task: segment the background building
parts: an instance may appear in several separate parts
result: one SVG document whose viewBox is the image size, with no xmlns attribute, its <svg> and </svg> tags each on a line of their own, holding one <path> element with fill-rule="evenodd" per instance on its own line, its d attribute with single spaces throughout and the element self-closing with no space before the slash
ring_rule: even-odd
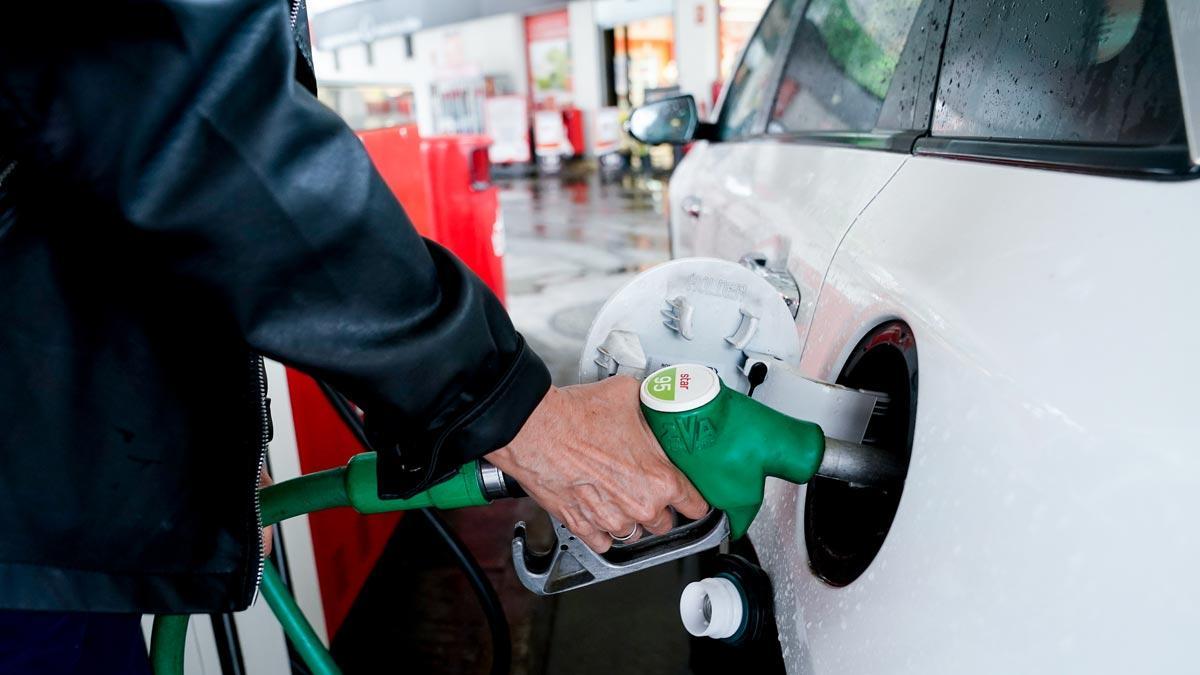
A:
<svg viewBox="0 0 1200 675">
<path fill-rule="evenodd" d="M 439 3 L 422 0 L 313 0 L 309 3 L 316 67 L 323 99 L 358 130 L 414 122 L 422 134 L 487 133 L 495 139 L 494 162 L 528 161 L 530 136 L 537 154 L 596 155 L 610 152 L 627 140 L 620 138 L 620 121 L 629 108 L 650 99 L 679 92 L 694 95 L 703 112 L 711 111 L 720 85 L 766 5 L 768 0 L 501 0 Z M 555 128 L 553 112 L 563 120 L 561 129 Z"/>
</svg>

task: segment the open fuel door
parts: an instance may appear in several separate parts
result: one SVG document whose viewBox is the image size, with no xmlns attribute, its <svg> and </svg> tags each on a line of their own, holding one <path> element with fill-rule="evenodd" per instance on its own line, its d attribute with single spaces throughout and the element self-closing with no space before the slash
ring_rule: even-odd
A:
<svg viewBox="0 0 1200 675">
<path fill-rule="evenodd" d="M 579 382 L 590 382 L 621 373 L 640 379 L 659 368 L 681 362 L 698 363 L 712 367 L 727 385 L 789 415 L 819 424 L 828 437 L 855 443 L 861 442 L 872 414 L 886 403 L 886 396 L 811 380 L 799 375 L 800 338 L 791 309 L 779 289 L 747 266 L 712 258 L 686 258 L 665 263 L 640 274 L 607 301 L 592 324 L 580 360 Z"/>
</svg>

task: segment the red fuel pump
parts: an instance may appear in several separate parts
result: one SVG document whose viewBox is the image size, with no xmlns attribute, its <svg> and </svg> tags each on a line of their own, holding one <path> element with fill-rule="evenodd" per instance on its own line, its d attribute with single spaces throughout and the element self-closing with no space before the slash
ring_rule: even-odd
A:
<svg viewBox="0 0 1200 675">
<path fill-rule="evenodd" d="M 358 133 L 381 176 L 400 202 L 419 233 L 451 250 L 504 301 L 503 256 L 504 238 L 496 188 L 491 184 L 488 151 L 491 141 L 485 136 L 441 136 L 421 139 L 414 124 Z M 336 634 L 398 522 L 400 513 L 365 520 L 347 508 L 312 514 L 309 519 L 317 584 L 329 639 Z M 288 368 L 287 379 L 300 470 L 305 474 L 339 466 L 362 450 L 312 378 Z"/>
<path fill-rule="evenodd" d="M 585 155 L 586 149 L 584 130 L 584 120 L 583 111 L 575 107 L 567 107 L 562 110 L 563 121 L 566 132 L 567 139 L 572 147 L 573 155 L 577 157 Z"/>
<path fill-rule="evenodd" d="M 430 184 L 431 206 L 436 240 L 455 254 L 486 283 L 503 303 L 505 294 L 502 260 L 504 245 L 503 223 L 498 201 L 498 190 L 491 183 L 488 149 L 491 143 L 489 137 L 478 135 L 432 136 L 422 141 L 422 152 Z"/>
</svg>

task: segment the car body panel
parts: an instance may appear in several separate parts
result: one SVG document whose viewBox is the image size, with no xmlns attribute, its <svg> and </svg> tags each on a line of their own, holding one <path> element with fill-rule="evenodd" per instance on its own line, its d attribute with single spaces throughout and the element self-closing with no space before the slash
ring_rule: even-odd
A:
<svg viewBox="0 0 1200 675">
<path fill-rule="evenodd" d="M 1200 584 L 1193 568 L 1200 553 L 1194 518 L 1200 511 L 1200 456 L 1191 395 L 1200 377 L 1200 362 L 1191 343 L 1200 330 L 1195 298 L 1200 230 L 1195 225 L 1200 183 L 1140 181 L 927 157 L 913 157 L 868 206 L 836 253 L 814 315 L 800 369 L 808 377 L 833 382 L 861 336 L 893 317 L 907 322 L 916 336 L 920 381 L 911 467 L 895 521 L 879 554 L 863 576 L 843 589 L 826 585 L 809 570 L 802 526 L 805 488 L 773 482 L 750 536 L 775 585 L 777 623 L 789 673 L 1090 673 L 1169 672 L 1193 661 L 1194 630 L 1200 625 Z M 776 233 L 793 241 L 805 241 L 799 222 Z"/>
<path fill-rule="evenodd" d="M 848 147 L 752 140 L 742 142 L 704 143 L 696 145 L 671 179 L 671 219 L 682 226 L 672 228 L 672 251 L 676 257 L 707 256 L 736 260 L 752 252 L 766 254 L 772 265 L 785 265 L 797 283 L 801 295 L 797 317 L 798 338 L 802 347 L 822 283 L 836 248 L 853 221 L 910 156 L 897 153 L 863 151 Z M 685 210 L 689 203 L 700 206 L 699 218 L 691 215 Z"/>
</svg>

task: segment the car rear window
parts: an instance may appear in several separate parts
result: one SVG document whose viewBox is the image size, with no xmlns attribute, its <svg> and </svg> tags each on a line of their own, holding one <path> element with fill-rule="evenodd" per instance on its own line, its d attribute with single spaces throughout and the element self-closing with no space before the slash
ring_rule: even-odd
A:
<svg viewBox="0 0 1200 675">
<path fill-rule="evenodd" d="M 941 137 L 1130 146 L 1153 146 L 1184 142 L 1184 125 L 1165 0 L 1006 0 L 956 2 L 951 18 L 932 125 L 932 135 Z"/>
</svg>

